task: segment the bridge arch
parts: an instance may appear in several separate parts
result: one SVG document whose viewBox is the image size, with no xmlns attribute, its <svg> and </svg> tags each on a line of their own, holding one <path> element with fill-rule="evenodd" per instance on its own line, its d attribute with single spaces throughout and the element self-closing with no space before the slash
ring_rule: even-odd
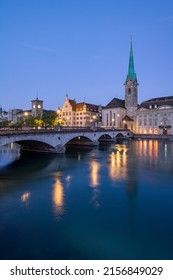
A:
<svg viewBox="0 0 173 280">
<path fill-rule="evenodd" d="M 123 133 L 118 133 L 116 136 L 116 138 L 124 138 L 125 137 Z"/>
<path fill-rule="evenodd" d="M 67 142 L 66 142 L 65 146 L 74 145 L 91 145 L 93 142 L 89 137 L 81 135 L 80 137 L 80 135 L 72 138 Z"/>
<path fill-rule="evenodd" d="M 48 143 L 42 141 L 36 140 L 21 140 L 13 142 L 16 143 L 20 145 L 21 146 L 21 150 L 29 151 L 46 152 L 56 152 L 55 148 L 51 145 Z"/>
<path fill-rule="evenodd" d="M 105 133 L 101 135 L 98 139 L 99 142 L 109 141 L 113 139 L 113 137 L 109 134 L 107 134 Z"/>
</svg>

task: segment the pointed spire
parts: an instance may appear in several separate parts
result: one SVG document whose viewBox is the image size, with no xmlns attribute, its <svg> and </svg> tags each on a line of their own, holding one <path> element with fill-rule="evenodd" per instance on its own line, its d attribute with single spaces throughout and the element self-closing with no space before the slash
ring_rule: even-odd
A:
<svg viewBox="0 0 173 280">
<path fill-rule="evenodd" d="M 132 39 L 132 35 L 131 35 L 130 50 L 129 63 L 128 72 L 127 79 L 128 79 L 130 78 L 133 82 L 136 78 L 136 74 L 134 68 L 134 61 L 133 54 Z"/>
</svg>

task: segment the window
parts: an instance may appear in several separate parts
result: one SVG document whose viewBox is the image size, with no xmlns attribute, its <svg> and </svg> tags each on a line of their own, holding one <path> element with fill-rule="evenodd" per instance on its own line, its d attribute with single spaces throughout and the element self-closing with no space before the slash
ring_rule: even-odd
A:
<svg viewBox="0 0 173 280">
<path fill-rule="evenodd" d="M 108 112 L 106 115 L 106 124 L 108 127 Z"/>
<path fill-rule="evenodd" d="M 131 89 L 129 87 L 128 89 L 128 93 L 130 96 L 131 92 Z"/>
</svg>

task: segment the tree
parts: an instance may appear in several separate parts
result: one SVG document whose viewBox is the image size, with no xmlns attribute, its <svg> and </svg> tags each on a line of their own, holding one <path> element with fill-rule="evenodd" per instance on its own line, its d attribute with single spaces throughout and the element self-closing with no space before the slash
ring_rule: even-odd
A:
<svg viewBox="0 0 173 280">
<path fill-rule="evenodd" d="M 57 119 L 57 115 L 55 111 L 44 111 L 42 116 L 42 120 L 43 120 L 45 126 L 49 126 L 51 127 L 56 125 Z"/>
</svg>

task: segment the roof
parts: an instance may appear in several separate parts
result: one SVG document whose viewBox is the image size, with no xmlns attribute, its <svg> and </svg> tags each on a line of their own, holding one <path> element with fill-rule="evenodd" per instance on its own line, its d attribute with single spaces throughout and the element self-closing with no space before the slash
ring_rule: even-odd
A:
<svg viewBox="0 0 173 280">
<path fill-rule="evenodd" d="M 166 105 L 167 106 L 173 106 L 173 96 L 168 96 L 166 97 L 159 97 L 148 100 L 143 102 L 139 105 L 138 109 L 143 108 L 150 109 L 152 105 L 152 108 L 156 108 L 157 107 Z"/>
<path fill-rule="evenodd" d="M 87 110 L 94 111 L 98 111 L 99 107 L 99 105 L 91 104 L 83 102 L 79 103 L 76 104 L 76 109 L 80 109 L 82 107 L 83 110 L 83 106 L 86 106 Z"/>
<path fill-rule="evenodd" d="M 133 122 L 134 120 L 128 116 L 126 115 L 122 120 L 122 121 Z"/>
<path fill-rule="evenodd" d="M 75 110 L 76 106 L 76 101 L 74 100 L 68 99 L 69 102 L 72 107 L 72 110 Z"/>
<path fill-rule="evenodd" d="M 125 100 L 120 99 L 116 98 L 113 98 L 104 108 L 104 109 L 111 108 L 116 108 L 120 107 L 125 109 Z"/>
<path fill-rule="evenodd" d="M 127 77 L 126 80 L 131 79 L 129 80 L 135 81 L 137 79 L 134 67 L 134 62 L 133 53 L 132 40 L 131 38 L 130 49 L 129 64 Z"/>
</svg>

